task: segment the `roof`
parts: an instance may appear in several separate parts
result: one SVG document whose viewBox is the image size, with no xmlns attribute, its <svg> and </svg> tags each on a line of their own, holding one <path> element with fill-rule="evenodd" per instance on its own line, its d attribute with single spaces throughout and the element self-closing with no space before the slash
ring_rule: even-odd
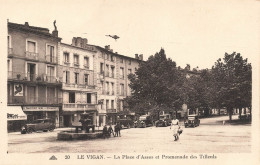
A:
<svg viewBox="0 0 260 165">
<path fill-rule="evenodd" d="M 99 46 L 93 45 L 91 46 L 94 46 L 98 49 L 104 52 L 112 54 L 116 56 L 127 58 L 133 60 L 134 60 L 141 62 L 145 62 L 142 60 L 127 56 L 112 52 L 106 49 Z"/>
<path fill-rule="evenodd" d="M 28 32 L 36 34 L 41 35 L 48 37 L 55 38 L 59 40 L 61 40 L 61 38 L 53 36 L 50 32 L 49 34 L 49 29 L 47 28 L 38 27 L 34 26 L 29 26 L 28 22 L 27 24 L 20 24 L 9 22 L 8 23 L 8 29 L 10 28 L 14 29 Z"/>
<path fill-rule="evenodd" d="M 87 49 L 89 48 L 84 48 L 72 45 L 71 44 L 61 43 L 61 45 L 67 46 L 70 47 L 74 48 L 78 49 L 76 48 L 89 51 L 96 52 L 95 47 L 94 45 L 92 50 L 92 48 Z M 89 45 L 90 47 L 93 45 Z"/>
</svg>

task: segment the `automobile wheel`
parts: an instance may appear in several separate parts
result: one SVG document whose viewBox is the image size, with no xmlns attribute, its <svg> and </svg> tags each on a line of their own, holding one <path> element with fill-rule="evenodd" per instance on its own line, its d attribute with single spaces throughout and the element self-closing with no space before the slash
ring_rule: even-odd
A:
<svg viewBox="0 0 260 165">
<path fill-rule="evenodd" d="M 28 128 L 27 133 L 29 134 L 33 132 L 33 129 L 32 128 Z"/>
<path fill-rule="evenodd" d="M 49 130 L 51 133 L 54 129 L 54 127 L 50 127 Z"/>
</svg>

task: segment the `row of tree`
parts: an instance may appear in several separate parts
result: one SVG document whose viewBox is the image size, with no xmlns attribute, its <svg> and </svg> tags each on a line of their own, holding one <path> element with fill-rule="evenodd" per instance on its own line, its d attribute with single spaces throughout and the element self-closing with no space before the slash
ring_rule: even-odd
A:
<svg viewBox="0 0 260 165">
<path fill-rule="evenodd" d="M 125 98 L 130 110 L 140 114 L 144 114 L 148 112 L 152 113 L 157 113 L 161 110 L 181 110 L 182 104 L 187 104 L 189 109 L 193 111 L 197 109 L 203 109 L 207 116 L 211 109 L 217 109 L 226 108 L 229 114 L 231 121 L 232 119 L 233 109 L 238 107 L 240 115 L 241 115 L 242 108 L 248 107 L 251 111 L 252 89 L 252 69 L 251 64 L 247 62 L 247 59 L 243 59 L 240 54 L 235 52 L 231 54 L 225 53 L 224 59 L 218 59 L 215 64 L 211 69 L 207 69 L 190 71 L 188 66 L 184 69 L 177 67 L 176 62 L 172 61 L 172 59 L 166 57 L 164 49 L 154 55 L 149 57 L 147 61 L 140 63 L 139 69 L 137 69 L 135 74 L 131 74 L 127 77 L 130 79 L 130 86 L 132 90 L 132 96 Z"/>
</svg>

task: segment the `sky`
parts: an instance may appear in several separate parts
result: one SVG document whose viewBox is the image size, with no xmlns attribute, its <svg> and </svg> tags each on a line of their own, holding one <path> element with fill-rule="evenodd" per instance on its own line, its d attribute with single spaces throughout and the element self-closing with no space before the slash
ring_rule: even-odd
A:
<svg viewBox="0 0 260 165">
<path fill-rule="evenodd" d="M 51 32 L 54 28 L 53 23 L 55 19 L 59 35 L 64 43 L 71 44 L 72 37 L 82 37 L 87 38 L 89 44 L 98 45 L 102 47 L 109 45 L 114 51 L 127 56 L 134 57 L 135 54 L 143 54 L 146 61 L 150 55 L 152 55 L 164 48 L 167 56 L 175 61 L 177 65 L 184 68 L 186 64 L 190 64 L 192 68 L 199 67 L 200 69 L 211 68 L 218 58 L 223 58 L 225 53 L 239 52 L 244 58 L 248 58 L 249 62 L 257 61 L 260 50 L 260 1 L 248 0 L 152 0 L 100 0 L 94 1 L 84 0 L 75 0 L 35 1 L 25 0 L 21 1 L 15 0 L 8 1 L 0 0 L 1 4 L 0 13 L 3 19 L 7 19 L 11 22 L 24 24 L 24 22 L 29 22 L 29 25 L 49 28 Z M 118 41 L 104 35 L 119 35 Z"/>
</svg>

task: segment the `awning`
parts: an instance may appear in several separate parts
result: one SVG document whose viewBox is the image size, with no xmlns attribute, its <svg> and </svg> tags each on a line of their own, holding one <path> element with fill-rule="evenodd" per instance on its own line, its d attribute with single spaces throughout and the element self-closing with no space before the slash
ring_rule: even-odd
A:
<svg viewBox="0 0 260 165">
<path fill-rule="evenodd" d="M 7 119 L 8 121 L 17 120 L 27 120 L 27 116 L 23 111 L 20 106 L 7 106 Z"/>
</svg>

